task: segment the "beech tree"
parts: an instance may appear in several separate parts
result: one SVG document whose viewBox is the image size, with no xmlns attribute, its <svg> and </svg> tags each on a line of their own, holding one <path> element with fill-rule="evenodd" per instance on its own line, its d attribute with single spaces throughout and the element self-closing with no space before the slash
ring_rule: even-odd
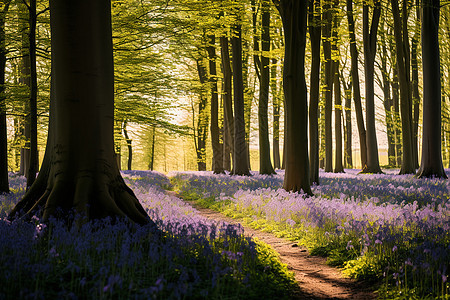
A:
<svg viewBox="0 0 450 300">
<path fill-rule="evenodd" d="M 52 95 L 51 99 L 49 133 L 44 161 L 38 177 L 25 196 L 10 213 L 9 218 L 15 218 L 22 215 L 29 216 L 38 212 L 45 221 L 51 216 L 67 217 L 66 213 L 73 209 L 88 219 L 110 216 L 115 217 L 127 217 L 133 221 L 142 224 L 147 224 L 152 222 L 129 187 L 127 187 L 119 172 L 114 153 L 113 130 L 114 98 L 114 76 L 112 46 L 111 15 L 111 2 L 107 0 L 92 1 L 88 0 L 73 1 L 57 0 L 50 0 L 52 48 Z"/>
<path fill-rule="evenodd" d="M 318 122 L 319 118 L 319 105 L 320 83 L 320 55 L 321 33 L 321 27 L 320 0 L 309 0 L 309 8 L 308 21 L 312 55 L 311 62 L 310 85 L 310 95 L 309 118 L 310 151 L 310 179 L 311 183 L 319 184 L 319 126 Z"/>
<path fill-rule="evenodd" d="M 275 174 L 270 158 L 269 128 L 268 121 L 268 105 L 269 97 L 270 75 L 269 60 L 268 53 L 270 50 L 270 7 L 271 3 L 267 0 L 262 0 L 261 5 L 262 14 L 261 15 L 262 22 L 261 39 L 261 46 L 262 50 L 260 76 L 260 88 L 258 108 L 259 134 L 259 144 L 260 174 Z"/>
<path fill-rule="evenodd" d="M 285 51 L 283 75 L 283 83 L 285 99 L 286 129 L 285 139 L 286 143 L 285 176 L 283 186 L 285 190 L 297 192 L 303 191 L 305 193 L 312 195 L 310 184 L 308 145 L 308 129 L 307 124 L 308 120 L 307 91 L 305 76 L 305 55 L 307 24 L 307 0 L 273 0 L 282 18 L 285 40 Z"/>
<path fill-rule="evenodd" d="M 234 10 L 236 18 L 236 21 L 232 28 L 234 32 L 233 36 L 231 40 L 232 48 L 233 85 L 234 119 L 234 142 L 233 163 L 232 174 L 237 175 L 250 175 L 248 156 L 248 149 L 246 141 L 246 136 L 244 110 L 244 89 L 243 72 L 242 68 L 243 64 L 242 59 L 242 28 L 240 16 L 241 12 L 240 4 L 236 3 Z"/>
<path fill-rule="evenodd" d="M 366 130 L 367 160 L 362 170 L 363 173 L 382 173 L 379 163 L 377 137 L 376 138 L 375 116 L 374 93 L 374 66 L 376 50 L 377 34 L 381 11 L 381 0 L 375 0 L 371 20 L 369 23 L 369 16 L 370 4 L 366 1 L 363 6 L 363 28 L 364 50 L 365 89 L 366 101 Z"/>
<path fill-rule="evenodd" d="M 441 90 L 440 67 L 439 36 L 439 22 L 440 0 L 422 0 L 422 25 L 421 29 L 422 43 L 423 85 L 423 129 L 422 152 L 421 164 L 416 176 L 420 178 L 423 177 L 433 177 L 447 178 L 443 167 L 441 145 Z"/>
</svg>

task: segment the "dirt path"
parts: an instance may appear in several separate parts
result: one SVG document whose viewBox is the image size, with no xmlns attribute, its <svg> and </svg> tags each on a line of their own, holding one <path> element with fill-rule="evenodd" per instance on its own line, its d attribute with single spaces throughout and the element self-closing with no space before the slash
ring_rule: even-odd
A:
<svg viewBox="0 0 450 300">
<path fill-rule="evenodd" d="M 243 226 L 245 235 L 256 237 L 260 240 L 270 245 L 279 253 L 281 261 L 289 266 L 288 267 L 294 274 L 300 288 L 298 295 L 293 295 L 293 299 L 359 299 L 363 300 L 376 299 L 376 295 L 371 291 L 369 286 L 351 279 L 344 278 L 338 269 L 326 265 L 325 258 L 314 256 L 310 256 L 306 248 L 300 247 L 295 243 L 275 236 L 272 234 L 253 229 L 247 226 Z M 238 224 L 238 221 L 213 210 L 199 207 L 196 203 L 189 201 L 190 205 L 197 209 L 202 216 L 219 221 L 223 221 L 232 224 Z M 168 193 L 176 196 L 175 192 L 169 191 Z"/>
</svg>

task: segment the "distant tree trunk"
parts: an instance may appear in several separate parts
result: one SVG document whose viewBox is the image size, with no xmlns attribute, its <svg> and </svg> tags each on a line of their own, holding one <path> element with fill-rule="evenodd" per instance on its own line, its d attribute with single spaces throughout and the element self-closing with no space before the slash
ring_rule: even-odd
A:
<svg viewBox="0 0 450 300">
<path fill-rule="evenodd" d="M 252 12 L 253 42 L 253 48 L 254 52 L 253 57 L 254 66 L 257 77 L 260 82 L 261 80 L 261 68 L 262 68 L 260 59 L 259 54 L 260 49 L 259 48 L 259 39 L 257 30 L 258 24 L 257 20 L 258 14 L 258 10 L 256 0 L 251 0 L 250 2 L 251 4 Z M 265 1 L 267 0 L 262 0 Z"/>
<path fill-rule="evenodd" d="M 320 84 L 320 53 L 321 31 L 320 0 L 309 0 L 309 13 L 308 17 L 309 21 L 309 32 L 311 44 L 311 62 L 310 85 L 309 129 L 310 139 L 310 156 L 309 160 L 310 166 L 310 184 L 319 184 L 319 123 L 318 125 L 319 117 L 319 106 Z"/>
<path fill-rule="evenodd" d="M 223 85 L 222 90 L 223 96 L 224 126 L 224 134 L 223 132 L 224 141 L 223 143 L 224 147 L 223 166 L 225 170 L 231 171 L 231 161 L 230 156 L 234 151 L 234 121 L 232 103 L 233 102 L 232 95 L 232 74 L 229 50 L 228 39 L 225 35 L 220 37 L 222 67 L 223 79 Z"/>
<path fill-rule="evenodd" d="M 401 160 L 402 154 L 402 144 L 401 140 L 402 140 L 400 121 L 399 88 L 398 79 L 398 75 L 397 67 L 394 67 L 392 84 L 393 112 L 394 131 L 394 135 L 396 163 L 396 167 L 399 167 L 401 164 L 402 158 Z"/>
<path fill-rule="evenodd" d="M 286 167 L 283 188 L 289 191 L 298 192 L 302 191 L 307 194 L 312 195 L 310 184 L 309 171 L 308 138 L 308 125 L 307 91 L 305 77 L 305 55 L 307 24 L 307 0 L 284 0 L 278 1 L 274 0 L 282 18 L 285 37 L 285 48 L 284 69 L 283 73 L 285 101 L 286 121 Z"/>
<path fill-rule="evenodd" d="M 398 4 L 398 0 L 391 0 L 392 12 L 394 23 L 394 34 L 396 46 L 396 53 L 400 92 L 400 107 L 402 126 L 402 163 L 400 171 L 400 174 L 412 174 L 416 172 L 414 160 L 412 112 L 412 98 L 411 91 L 409 43 L 407 29 L 407 21 L 406 23 L 407 15 L 406 0 L 403 0 L 402 17 L 400 15 Z"/>
<path fill-rule="evenodd" d="M 149 166 L 149 168 L 152 172 L 154 169 L 155 147 L 156 128 L 156 126 L 154 125 L 152 125 L 152 135 L 151 152 L 150 161 Z"/>
<path fill-rule="evenodd" d="M 277 60 L 272 58 L 271 82 L 271 86 L 273 109 L 273 153 L 274 169 L 280 169 L 281 165 L 280 160 L 280 145 L 279 140 L 280 142 L 280 102 L 278 84 L 278 75 Z"/>
<path fill-rule="evenodd" d="M 345 148 L 344 156 L 345 168 L 353 168 L 352 149 L 352 118 L 351 114 L 352 110 L 351 108 L 352 92 L 352 82 L 351 77 L 349 83 L 346 83 L 346 80 L 342 77 L 345 77 L 341 75 L 342 85 L 343 83 L 344 89 L 345 100 L 344 109 L 345 122 L 344 145 L 344 150 Z"/>
<path fill-rule="evenodd" d="M 27 174 L 27 189 L 34 183 L 38 169 L 38 156 L 37 133 L 37 82 L 36 59 L 36 0 L 30 0 L 30 5 L 28 6 L 29 12 L 29 46 L 30 68 L 30 97 L 29 101 L 30 107 L 30 114 L 29 118 L 30 130 L 30 155 L 29 166 Z"/>
<path fill-rule="evenodd" d="M 367 155 L 366 132 L 362 108 L 360 87 L 359 83 L 360 81 L 359 77 L 358 64 L 358 52 L 356 42 L 355 27 L 355 23 L 353 13 L 352 0 L 347 0 L 347 16 L 349 32 L 350 43 L 351 65 L 351 72 L 353 91 L 353 97 L 355 105 L 355 109 L 357 125 L 359 135 L 360 149 L 360 153 L 362 169 L 364 169 L 366 165 L 367 161 Z"/>
<path fill-rule="evenodd" d="M 128 151 L 127 170 L 132 170 L 132 157 L 133 159 L 132 152 L 132 141 L 129 137 L 127 129 L 127 122 L 125 119 L 123 122 L 122 128 L 123 134 L 125 138 L 127 145 Z"/>
<path fill-rule="evenodd" d="M 343 154 L 343 145 L 342 140 L 343 142 L 342 129 L 342 118 L 341 120 L 342 112 L 342 101 L 340 84 L 339 67 L 339 61 L 335 61 L 335 67 L 334 84 L 335 106 L 335 137 L 336 143 L 335 160 L 335 164 L 334 173 L 344 173 L 343 160 L 342 161 Z"/>
<path fill-rule="evenodd" d="M 6 107 L 5 80 L 6 53 L 5 28 L 5 20 L 11 1 L 5 1 L 2 11 L 0 11 L 0 194 L 5 193 L 9 193 L 8 166 L 7 137 Z"/>
<path fill-rule="evenodd" d="M 241 39 L 242 43 L 242 78 L 244 90 L 244 109 L 245 131 L 245 141 L 247 149 L 247 155 L 248 169 L 251 170 L 250 144 L 251 123 L 252 111 L 252 105 L 256 83 L 256 79 L 249 76 L 249 68 L 250 54 L 249 42 L 245 39 Z"/>
<path fill-rule="evenodd" d="M 224 173 L 223 164 L 223 155 L 219 137 L 220 133 L 219 126 L 219 109 L 218 98 L 217 75 L 216 59 L 215 42 L 215 35 L 208 35 L 209 44 L 207 48 L 209 61 L 209 72 L 210 76 L 209 80 L 211 85 L 211 124 L 210 124 L 212 148 L 213 152 L 212 167 L 214 174 L 219 174 Z"/>
<path fill-rule="evenodd" d="M 270 5 L 271 3 L 266 0 L 262 0 L 262 19 L 261 23 L 262 27 L 261 38 L 261 46 L 263 53 L 261 56 L 261 69 L 258 110 L 259 136 L 259 144 L 260 174 L 275 174 L 275 172 L 271 162 L 270 153 L 269 131 L 268 118 L 268 105 L 269 97 L 270 75 L 269 60 L 268 53 L 270 50 Z"/>
<path fill-rule="evenodd" d="M 142 224 L 153 223 L 135 196 L 122 179 L 115 160 L 113 134 L 114 96 L 114 77 L 111 22 L 111 3 L 107 0 L 92 1 L 88 0 L 71 1 L 59 0 L 50 0 L 52 48 L 52 87 L 54 94 L 51 100 L 49 134 L 44 162 L 38 177 L 25 196 L 10 213 L 9 218 L 16 218 L 22 210 L 29 218 L 36 213 L 45 221 L 52 215 L 70 221 L 68 212 L 74 209 L 88 219 L 107 217 L 127 217 L 133 221 Z M 40 212 L 35 211 L 40 208 Z"/>
<path fill-rule="evenodd" d="M 388 165 L 391 167 L 395 167 L 396 163 L 395 156 L 395 150 L 394 125 L 395 127 L 393 116 L 393 101 L 391 97 L 391 88 L 388 70 L 387 63 L 388 57 L 387 50 L 385 28 L 380 32 L 381 48 L 381 53 L 382 57 L 381 59 L 381 63 L 382 85 L 384 98 L 383 101 L 385 112 L 385 117 L 386 129 L 388 145 Z"/>
<path fill-rule="evenodd" d="M 197 69 L 201 85 L 200 98 L 198 106 L 198 113 L 196 141 L 197 148 L 196 146 L 197 161 L 198 171 L 206 171 L 206 144 L 208 123 L 209 123 L 207 110 L 207 99 L 206 94 L 204 90 L 204 86 L 207 80 L 207 70 L 200 58 L 197 61 Z"/>
<path fill-rule="evenodd" d="M 233 77 L 234 115 L 235 113 L 234 124 L 234 143 L 233 164 L 232 175 L 250 175 L 248 157 L 248 149 L 246 144 L 244 106 L 244 86 L 243 81 L 242 58 L 242 47 L 241 28 L 239 16 L 239 12 L 237 12 L 238 19 L 236 23 L 233 27 L 234 33 L 232 40 L 232 55 Z"/>
<path fill-rule="evenodd" d="M 332 118 L 333 102 L 332 104 L 334 66 L 332 58 L 331 41 L 332 23 L 333 17 L 332 8 L 327 0 L 323 5 L 323 29 L 322 33 L 323 39 L 323 48 L 325 64 L 325 85 L 324 89 L 325 99 L 325 169 L 324 167 L 325 172 L 333 172 L 333 148 L 332 125 Z"/>
<path fill-rule="evenodd" d="M 421 164 L 416 177 L 432 177 L 447 178 L 443 166 L 441 148 L 441 89 L 439 39 L 439 22 L 440 0 L 422 0 L 422 53 L 423 75 L 423 130 L 422 153 Z"/>
<path fill-rule="evenodd" d="M 367 134 L 366 138 L 367 150 L 367 162 L 361 172 L 366 173 L 382 173 L 379 163 L 375 121 L 374 89 L 374 65 L 376 53 L 377 32 L 381 11 L 381 5 L 380 0 L 376 0 L 374 4 L 373 13 L 369 30 L 369 4 L 365 3 L 363 6 L 363 29 L 364 51 L 365 86 L 366 98 L 366 124 Z"/>
</svg>

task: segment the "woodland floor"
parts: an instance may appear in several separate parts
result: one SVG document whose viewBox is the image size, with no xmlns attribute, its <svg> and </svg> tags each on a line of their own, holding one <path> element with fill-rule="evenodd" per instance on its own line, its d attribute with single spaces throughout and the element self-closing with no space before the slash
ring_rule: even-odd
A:
<svg viewBox="0 0 450 300">
<path fill-rule="evenodd" d="M 285 263 L 294 274 L 299 286 L 299 290 L 297 294 L 293 295 L 292 299 L 359 299 L 363 300 L 376 299 L 376 295 L 368 284 L 343 277 L 339 269 L 326 265 L 326 258 L 309 255 L 307 249 L 289 240 L 277 237 L 272 234 L 241 225 L 244 229 L 244 234 L 258 239 L 272 246 L 278 253 L 282 262 Z M 232 224 L 238 224 L 239 222 L 220 213 L 210 209 L 200 207 L 194 202 L 189 201 L 188 203 L 198 210 L 202 216 L 221 222 L 226 222 Z M 168 193 L 178 196 L 174 191 L 168 191 Z"/>
</svg>

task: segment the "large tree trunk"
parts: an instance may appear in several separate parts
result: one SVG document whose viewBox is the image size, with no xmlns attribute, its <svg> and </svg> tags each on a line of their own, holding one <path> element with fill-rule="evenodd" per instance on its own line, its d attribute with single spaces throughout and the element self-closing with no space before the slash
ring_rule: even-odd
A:
<svg viewBox="0 0 450 300">
<path fill-rule="evenodd" d="M 9 193 L 8 168 L 7 136 L 6 108 L 5 81 L 6 52 L 5 33 L 5 20 L 11 1 L 6 1 L 2 11 L 0 11 L 0 193 Z"/>
<path fill-rule="evenodd" d="M 367 161 L 367 155 L 366 132 L 362 108 L 361 95 L 359 82 L 360 82 L 359 76 L 358 65 L 358 52 L 356 42 L 355 27 L 355 23 L 353 13 L 352 0 L 347 0 L 347 16 L 349 32 L 350 43 L 351 65 L 351 72 L 353 91 L 353 97 L 355 105 L 355 109 L 357 125 L 359 135 L 360 149 L 361 165 L 363 170 Z"/>
<path fill-rule="evenodd" d="M 216 55 L 215 46 L 215 35 L 208 35 L 209 44 L 207 48 L 209 61 L 209 77 L 211 92 L 211 122 L 210 127 L 211 135 L 212 151 L 213 149 L 212 167 L 214 174 L 224 173 L 223 164 L 223 155 L 222 151 L 223 147 L 220 143 L 219 116 L 218 92 L 217 79 Z"/>
<path fill-rule="evenodd" d="M 231 161 L 230 157 L 234 151 L 234 121 L 232 103 L 233 102 L 232 95 L 232 74 L 229 51 L 228 39 L 225 35 L 220 37 L 221 53 L 221 62 L 223 77 L 223 85 L 222 89 L 223 99 L 223 107 L 224 115 L 223 126 L 224 130 L 223 137 L 223 169 L 230 171 L 231 169 Z"/>
<path fill-rule="evenodd" d="M 39 207 L 43 220 L 53 216 L 68 219 L 68 212 L 73 209 L 88 219 L 107 217 L 127 217 L 133 221 L 142 224 L 147 224 L 152 222 L 135 196 L 122 179 L 115 160 L 113 136 L 114 102 L 114 75 L 112 49 L 111 14 L 111 4 L 109 0 L 82 0 L 78 1 L 50 0 L 52 39 L 52 93 L 49 130 L 46 152 L 41 170 L 37 179 L 24 197 L 10 213 L 9 218 L 18 217 L 22 212 L 31 217 Z"/>
<path fill-rule="evenodd" d="M 416 172 L 414 160 L 412 112 L 412 97 L 411 92 L 410 69 L 409 43 L 407 31 L 407 23 L 406 0 L 403 0 L 402 17 L 400 17 L 400 14 L 397 0 L 391 0 L 392 11 L 394 23 L 394 34 L 396 46 L 396 50 L 397 66 L 400 90 L 400 108 L 402 124 L 402 143 L 403 147 L 402 156 L 402 163 L 400 171 L 400 174 L 412 174 Z"/>
<path fill-rule="evenodd" d="M 380 0 L 376 0 L 374 4 L 373 13 L 370 28 L 369 27 L 369 4 L 364 4 L 363 9 L 363 28 L 364 50 L 365 87 L 366 97 L 366 125 L 367 133 L 366 137 L 367 153 L 367 161 L 361 172 L 366 173 L 382 173 L 379 163 L 375 121 L 374 89 L 374 66 L 376 50 L 377 33 L 381 10 L 381 5 Z"/>
<path fill-rule="evenodd" d="M 286 167 L 283 188 L 289 191 L 298 192 L 302 191 L 307 194 L 312 195 L 310 184 L 309 171 L 308 138 L 308 122 L 307 91 L 305 77 L 305 55 L 307 24 L 307 0 L 283 0 L 279 1 L 274 1 L 280 13 L 282 19 L 285 36 L 285 55 L 283 76 L 284 82 L 285 105 L 286 117 Z"/>
<path fill-rule="evenodd" d="M 332 9 L 328 1 L 326 1 L 323 6 L 323 20 L 324 24 L 322 33 L 323 37 L 323 48 L 325 64 L 325 85 L 324 89 L 325 99 L 325 169 L 324 167 L 325 172 L 333 172 L 333 148 L 332 125 L 332 120 L 333 102 L 332 104 L 333 86 L 334 64 L 332 59 L 331 40 L 332 24 L 333 16 Z"/>
<path fill-rule="evenodd" d="M 262 1 L 262 2 L 262 19 L 261 23 L 262 27 L 261 38 L 262 50 L 261 61 L 259 99 L 258 107 L 259 139 L 260 174 L 275 174 L 271 161 L 270 156 L 269 128 L 268 121 L 268 106 L 269 96 L 270 74 L 268 51 L 270 51 L 270 5 L 271 3 L 266 0 Z"/>
<path fill-rule="evenodd" d="M 246 142 L 246 137 L 244 109 L 244 91 L 242 63 L 242 40 L 241 36 L 242 32 L 239 16 L 239 10 L 237 13 L 237 23 L 233 26 L 234 32 L 232 40 L 232 55 L 233 77 L 234 115 L 235 113 L 234 124 L 234 142 L 233 165 L 232 174 L 237 175 L 250 175 L 248 157 L 248 150 Z"/>
<path fill-rule="evenodd" d="M 422 153 L 421 164 L 416 177 L 433 177 L 447 178 L 443 168 L 441 148 L 441 90 L 440 67 L 439 38 L 439 20 L 440 0 L 422 0 L 422 53 L 423 75 L 423 130 Z"/>
<path fill-rule="evenodd" d="M 321 27 L 320 23 L 321 19 L 320 12 L 320 0 L 309 0 L 309 30 L 311 45 L 311 62 L 310 85 L 309 127 L 310 141 L 310 156 L 309 160 L 310 166 L 310 180 L 311 184 L 319 184 L 319 123 L 318 125 L 319 117 L 319 106 L 320 84 L 320 53 L 321 31 Z"/>
</svg>

